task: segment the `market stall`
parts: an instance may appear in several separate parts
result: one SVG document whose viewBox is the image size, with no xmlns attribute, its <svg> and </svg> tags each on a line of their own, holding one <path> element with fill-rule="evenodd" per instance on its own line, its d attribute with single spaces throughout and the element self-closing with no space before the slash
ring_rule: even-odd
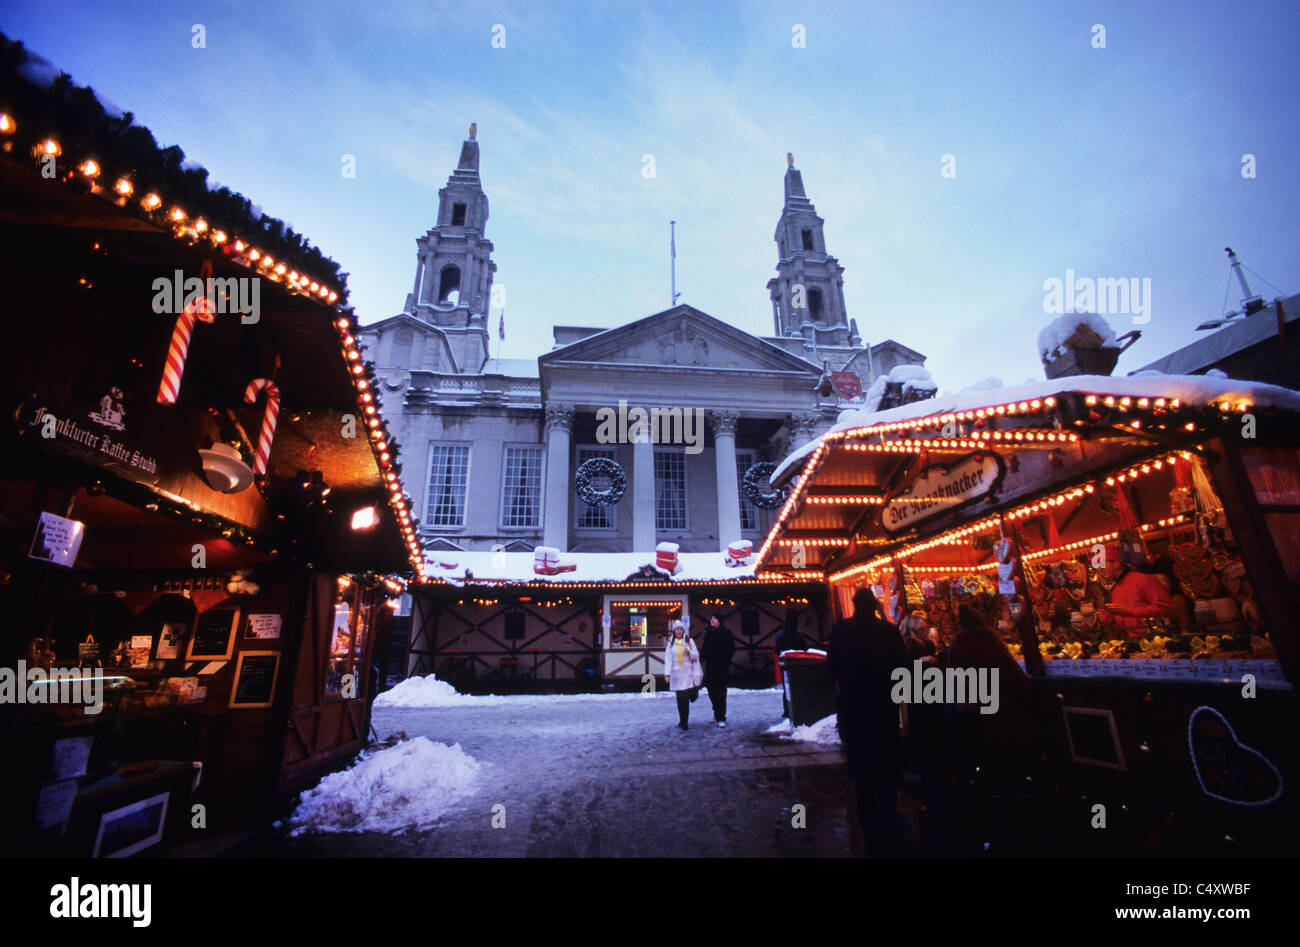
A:
<svg viewBox="0 0 1300 947">
<path fill-rule="evenodd" d="M 965 392 L 871 415 L 853 415 L 786 460 L 773 479 L 795 485 L 760 553 L 760 568 L 794 575 L 810 568 L 825 578 L 837 616 L 849 614 L 854 590 L 871 586 L 895 620 L 918 613 L 941 651 L 957 633 L 957 607 L 969 605 L 1021 661 L 1048 700 L 1038 706 L 1063 776 L 1127 797 L 1182 803 L 1182 812 L 1231 811 L 1230 824 L 1266 835 L 1265 824 L 1295 826 L 1283 786 L 1296 765 L 1291 729 L 1298 720 L 1293 685 L 1300 671 L 1296 620 L 1300 579 L 1300 393 L 1274 386 L 1207 377 L 1129 377 L 1075 376 L 1010 388 Z"/>
<path fill-rule="evenodd" d="M 436 674 L 464 689 L 562 690 L 620 683 L 641 686 L 643 675 L 663 674 L 662 655 L 673 620 L 685 620 L 692 635 L 699 638 L 715 612 L 738 642 L 731 673 L 736 682 L 771 683 L 773 672 L 773 642 L 788 606 L 798 609 L 804 634 L 817 642 L 825 638 L 825 596 L 819 585 L 804 580 L 755 574 L 752 564 L 730 559 L 726 553 L 674 553 L 670 567 L 659 566 L 659 553 L 571 553 L 547 567 L 536 553 L 458 552 L 440 554 L 426 563 L 427 579 L 410 586 L 414 601 L 408 675 Z"/>
<path fill-rule="evenodd" d="M 383 643 L 403 574 L 422 568 L 392 443 L 379 420 L 338 268 L 277 220 L 255 217 L 239 195 L 208 191 L 202 169 L 185 169 L 180 149 L 159 149 L 147 131 L 104 109 L 91 91 L 55 78 L 7 42 L 0 94 L 0 236 L 8 334 L 1 382 L 10 414 L 0 436 L 0 751 L 8 763 L 0 837 L 24 849 L 106 857 L 195 840 L 257 824 L 281 792 L 354 755 L 367 736 L 373 656 Z"/>
</svg>

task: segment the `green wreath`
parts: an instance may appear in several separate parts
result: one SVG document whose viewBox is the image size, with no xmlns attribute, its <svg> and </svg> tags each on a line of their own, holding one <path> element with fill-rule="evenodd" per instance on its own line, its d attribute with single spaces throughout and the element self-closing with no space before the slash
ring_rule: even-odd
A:
<svg viewBox="0 0 1300 947">
<path fill-rule="evenodd" d="M 585 503 L 592 507 L 602 508 L 611 506 L 619 502 L 626 491 L 627 477 L 622 467 L 616 462 L 607 458 L 597 457 L 589 459 L 579 466 L 575 473 L 575 490 L 578 497 Z M 595 489 L 592 482 L 599 478 L 607 478 L 609 482 L 608 488 L 602 491 Z"/>
<path fill-rule="evenodd" d="M 787 492 L 782 486 L 769 490 L 769 480 L 776 468 L 775 464 L 770 462 L 757 462 L 746 471 L 743 480 L 743 492 L 747 500 L 757 507 L 770 510 L 778 508 L 786 500 Z"/>
</svg>

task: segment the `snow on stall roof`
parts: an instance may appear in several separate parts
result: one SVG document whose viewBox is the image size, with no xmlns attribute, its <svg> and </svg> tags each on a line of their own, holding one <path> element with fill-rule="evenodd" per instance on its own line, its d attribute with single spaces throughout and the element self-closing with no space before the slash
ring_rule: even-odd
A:
<svg viewBox="0 0 1300 947">
<path fill-rule="evenodd" d="M 550 583 L 595 582 L 621 582 L 656 560 L 655 552 L 597 553 L 563 553 L 559 562 L 577 564 L 577 570 L 548 575 L 534 573 L 534 552 L 448 551 L 426 555 L 426 573 L 433 578 L 445 580 L 457 586 L 485 579 L 520 583 L 536 581 Z M 727 567 L 724 551 L 700 553 L 678 553 L 679 571 L 672 575 L 668 584 L 682 582 L 751 579 L 756 575 L 752 566 Z M 473 574 L 467 581 L 466 569 Z M 454 563 L 450 568 L 441 563 Z"/>
<path fill-rule="evenodd" d="M 327 775 L 315 788 L 303 794 L 289 824 L 293 837 L 308 832 L 355 832 L 370 831 L 394 833 L 433 826 L 458 801 L 478 789 L 482 765 L 456 743 L 450 746 L 421 736 L 374 752 L 363 752 L 351 769 Z"/>
<path fill-rule="evenodd" d="M 1082 375 L 1028 382 L 1021 385 L 992 389 L 970 388 L 881 412 L 861 410 L 839 420 L 827 433 L 930 416 L 936 414 L 1072 393 L 1157 398 L 1176 398 L 1189 405 L 1204 405 L 1221 400 L 1246 401 L 1256 405 L 1300 412 L 1300 392 L 1279 386 L 1258 382 L 1200 375 L 1180 376 L 1154 374 L 1125 377 Z M 786 457 L 772 474 L 771 483 L 778 483 L 791 468 L 796 466 L 814 451 L 820 442 L 819 438 L 802 445 Z"/>
</svg>

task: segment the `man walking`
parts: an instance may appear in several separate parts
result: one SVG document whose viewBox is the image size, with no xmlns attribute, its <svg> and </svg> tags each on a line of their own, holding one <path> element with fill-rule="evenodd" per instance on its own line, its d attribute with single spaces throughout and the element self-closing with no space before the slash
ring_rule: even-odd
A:
<svg viewBox="0 0 1300 947">
<path fill-rule="evenodd" d="M 879 603 L 870 588 L 861 588 L 853 595 L 854 617 L 836 623 L 831 630 L 827 666 L 838 695 L 837 723 L 857 797 L 859 822 L 868 854 L 879 855 L 900 854 L 902 846 L 896 807 L 902 757 L 900 714 L 905 715 L 905 705 L 895 704 L 891 697 L 893 670 L 900 667 L 909 668 L 910 662 L 898 628 L 879 615 Z"/>
<path fill-rule="evenodd" d="M 720 616 L 715 612 L 705 633 L 701 650 L 704 667 L 704 680 L 714 712 L 715 720 L 719 727 L 726 728 L 727 691 L 731 661 L 735 651 L 735 642 L 730 632 L 721 622 Z"/>
</svg>

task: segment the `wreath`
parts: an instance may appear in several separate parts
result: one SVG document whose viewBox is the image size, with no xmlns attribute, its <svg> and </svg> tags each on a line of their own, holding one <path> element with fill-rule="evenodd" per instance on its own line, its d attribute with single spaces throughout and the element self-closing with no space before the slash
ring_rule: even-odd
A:
<svg viewBox="0 0 1300 947">
<path fill-rule="evenodd" d="M 787 492 L 782 486 L 774 489 L 769 488 L 769 480 L 776 468 L 774 463 L 764 461 L 752 465 L 746 472 L 743 479 L 743 492 L 747 500 L 757 507 L 764 509 L 776 509 L 786 500 Z"/>
<path fill-rule="evenodd" d="M 607 458 L 596 457 L 589 459 L 580 465 L 575 473 L 575 490 L 580 500 L 593 507 L 602 508 L 611 506 L 620 501 L 626 491 L 627 477 L 622 467 L 616 462 Z M 608 480 L 608 487 L 603 490 L 597 490 L 593 484 L 594 480 Z"/>
</svg>

